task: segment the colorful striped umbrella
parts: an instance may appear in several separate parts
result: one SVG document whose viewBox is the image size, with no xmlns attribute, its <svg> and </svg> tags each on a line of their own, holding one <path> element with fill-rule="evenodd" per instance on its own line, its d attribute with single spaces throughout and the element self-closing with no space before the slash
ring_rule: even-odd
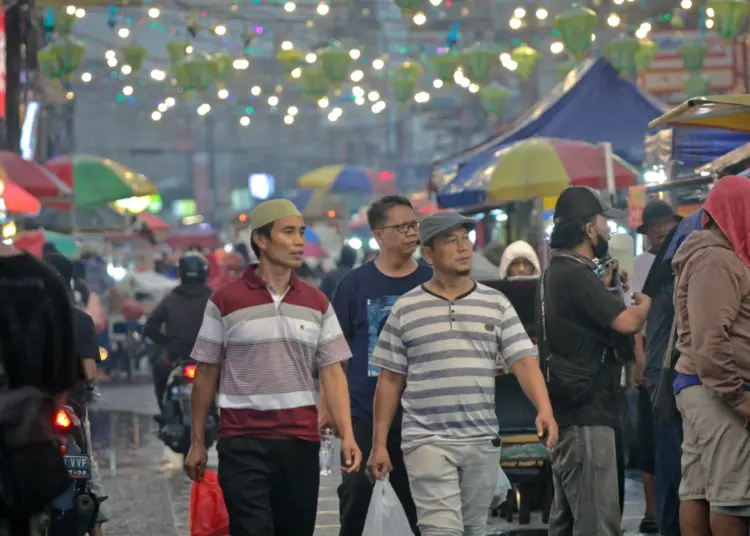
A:
<svg viewBox="0 0 750 536">
<path fill-rule="evenodd" d="M 318 234 L 313 231 L 310 227 L 306 227 L 305 234 L 306 243 L 303 255 L 306 258 L 326 258 L 330 254 L 321 246 L 321 240 Z"/>
<path fill-rule="evenodd" d="M 340 196 L 319 190 L 309 189 L 294 189 L 285 197 L 289 200 L 292 201 L 304 217 L 312 219 L 329 218 L 332 214 L 334 218 L 345 216 L 348 214 L 345 203 Z"/>
<path fill-rule="evenodd" d="M 73 196 L 72 189 L 52 173 L 37 163 L 23 159 L 20 155 L 7 151 L 0 151 L 0 166 L 10 180 L 38 199 L 43 206 L 52 203 L 65 203 L 72 204 Z"/>
<path fill-rule="evenodd" d="M 487 166 L 470 178 L 465 187 L 486 192 L 485 201 L 500 202 L 558 195 L 569 185 L 588 186 L 595 189 L 606 188 L 606 172 L 605 153 L 602 147 L 579 141 L 540 137 L 520 141 L 497 151 Z M 638 175 L 637 171 L 618 157 L 613 156 L 613 164 L 616 188 L 624 188 L 636 184 Z"/>
<path fill-rule="evenodd" d="M 297 184 L 298 188 L 321 190 L 337 194 L 352 194 L 393 193 L 384 191 L 395 188 L 393 180 L 385 181 L 380 178 L 378 172 L 369 168 L 358 166 L 335 165 L 318 168 L 307 173 L 298 179 Z"/>
<path fill-rule="evenodd" d="M 81 244 L 71 236 L 44 230 L 35 230 L 33 231 L 24 231 L 16 235 L 13 240 L 16 248 L 32 254 L 40 258 L 42 257 L 42 250 L 45 243 L 52 243 L 60 253 L 69 258 L 76 256 L 80 252 Z"/>
<path fill-rule="evenodd" d="M 158 194 L 157 188 L 143 175 L 121 164 L 109 159 L 86 155 L 75 155 L 58 157 L 46 163 L 44 167 L 53 173 L 66 184 L 73 189 L 75 208 L 89 208 L 127 198 L 154 195 Z"/>
<path fill-rule="evenodd" d="M 677 107 L 649 123 L 649 129 L 655 129 L 667 126 L 712 128 L 744 132 L 750 132 L 750 95 L 744 94 L 731 94 L 700 97 L 689 99 Z"/>
<path fill-rule="evenodd" d="M 15 214 L 38 215 L 41 209 L 41 204 L 35 197 L 19 186 L 10 180 L 4 170 L 0 167 L 0 206 L 0 212 L 4 212 Z"/>
</svg>

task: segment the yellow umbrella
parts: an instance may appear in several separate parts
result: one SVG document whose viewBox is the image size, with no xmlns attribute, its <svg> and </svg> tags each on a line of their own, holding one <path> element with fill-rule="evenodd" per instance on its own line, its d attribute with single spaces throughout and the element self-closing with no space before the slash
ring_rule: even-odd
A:
<svg viewBox="0 0 750 536">
<path fill-rule="evenodd" d="M 686 101 L 677 107 L 649 123 L 649 129 L 657 129 L 665 126 L 694 127 L 712 128 L 744 132 L 750 132 L 750 95 L 744 94 L 728 94 L 693 98 Z"/>
<path fill-rule="evenodd" d="M 332 166 L 326 166 L 310 171 L 299 178 L 296 187 L 306 189 L 324 190 L 331 193 L 342 194 L 370 194 L 377 189 L 378 175 L 374 170 L 360 166 L 336 165 Z"/>
<path fill-rule="evenodd" d="M 304 216 L 311 219 L 328 218 L 345 217 L 348 213 L 345 205 L 340 196 L 320 190 L 306 189 L 298 189 L 290 192 L 286 198 L 293 202 Z"/>
</svg>

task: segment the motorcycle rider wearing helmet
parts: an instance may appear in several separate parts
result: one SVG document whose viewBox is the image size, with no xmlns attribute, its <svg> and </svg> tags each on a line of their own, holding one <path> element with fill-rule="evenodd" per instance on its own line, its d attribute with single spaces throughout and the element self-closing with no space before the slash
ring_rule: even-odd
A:
<svg viewBox="0 0 750 536">
<path fill-rule="evenodd" d="M 213 291 L 207 284 L 209 267 L 208 263 L 204 256 L 196 252 L 190 252 L 180 258 L 178 265 L 180 284 L 162 299 L 150 315 L 144 327 L 144 335 L 152 340 L 157 345 L 165 350 L 157 360 L 153 368 L 154 387 L 160 409 L 163 410 L 163 398 L 169 376 L 175 363 L 181 360 L 188 359 L 196 340 L 202 321 L 207 302 Z"/>
</svg>

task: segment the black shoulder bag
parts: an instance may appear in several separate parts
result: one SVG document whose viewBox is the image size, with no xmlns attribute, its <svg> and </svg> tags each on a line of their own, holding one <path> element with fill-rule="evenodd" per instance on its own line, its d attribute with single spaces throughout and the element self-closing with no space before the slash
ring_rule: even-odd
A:
<svg viewBox="0 0 750 536">
<path fill-rule="evenodd" d="M 541 327 L 540 352 L 544 366 L 546 383 L 550 398 L 553 403 L 561 404 L 574 407 L 581 406 L 588 401 L 602 365 L 606 358 L 606 347 L 599 359 L 595 360 L 589 359 L 573 360 L 566 356 L 553 352 L 547 336 L 547 329 L 545 301 L 549 301 L 549 295 L 545 291 L 545 282 L 547 278 L 547 269 L 540 279 Z M 582 332 L 583 331 L 570 321 L 567 325 Z"/>
</svg>

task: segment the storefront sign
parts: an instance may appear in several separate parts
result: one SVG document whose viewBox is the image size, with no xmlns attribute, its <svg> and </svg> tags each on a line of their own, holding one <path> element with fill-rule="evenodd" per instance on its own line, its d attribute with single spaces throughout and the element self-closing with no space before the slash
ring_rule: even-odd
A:
<svg viewBox="0 0 750 536">
<path fill-rule="evenodd" d="M 642 215 L 646 202 L 646 185 L 637 185 L 629 188 L 628 193 L 628 226 L 631 228 L 636 228 L 643 223 Z"/>
<path fill-rule="evenodd" d="M 4 10 L 0 9 L 0 119 L 6 119 L 6 37 L 5 14 Z"/>
</svg>

